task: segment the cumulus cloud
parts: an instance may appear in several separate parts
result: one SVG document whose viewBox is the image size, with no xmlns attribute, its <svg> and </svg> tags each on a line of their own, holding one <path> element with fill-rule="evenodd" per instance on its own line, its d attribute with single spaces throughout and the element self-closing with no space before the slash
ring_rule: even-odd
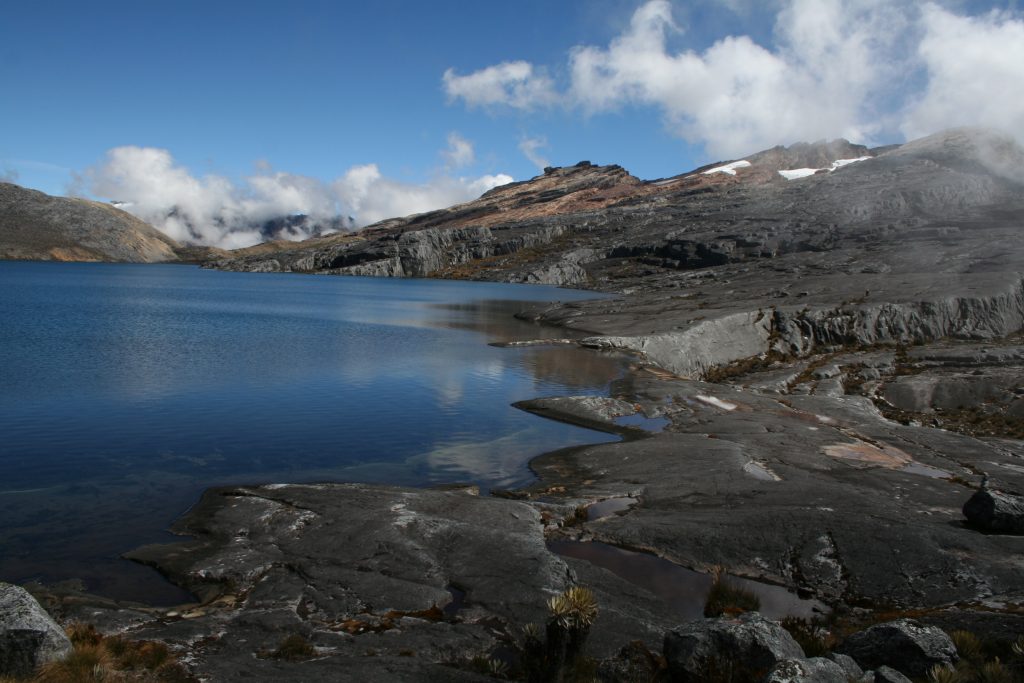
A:
<svg viewBox="0 0 1024 683">
<path fill-rule="evenodd" d="M 525 110 L 559 105 L 593 115 L 630 106 L 652 107 L 662 112 L 668 130 L 688 141 L 703 145 L 710 156 L 733 157 L 776 144 L 838 136 L 869 143 L 903 132 L 918 135 L 965 123 L 992 125 L 1020 132 L 1024 107 L 1024 97 L 1007 86 L 1024 81 L 1024 24 L 1010 12 L 996 12 L 973 18 L 958 15 L 932 2 L 924 5 L 906 0 L 785 0 L 778 1 L 771 45 L 760 45 L 747 35 L 724 36 L 702 51 L 672 47 L 686 39 L 686 29 L 676 22 L 669 0 L 649 0 L 635 11 L 628 26 L 605 46 L 577 45 L 569 51 L 564 88 L 556 88 L 545 70 L 527 62 L 506 62 L 459 77 L 449 68 L 443 79 L 447 93 L 471 106 L 502 104 Z M 720 4 L 740 13 L 747 8 L 740 0 L 721 0 Z"/>
<path fill-rule="evenodd" d="M 527 61 L 513 61 L 493 65 L 464 76 L 457 75 L 453 69 L 446 70 L 442 78 L 444 90 L 451 100 L 461 99 L 470 107 L 490 107 L 501 105 L 522 109 L 531 109 L 555 103 L 558 99 L 552 79 Z"/>
<path fill-rule="evenodd" d="M 471 200 L 493 188 L 513 181 L 513 177 L 503 174 L 485 175 L 475 179 L 457 178 L 442 174 L 423 184 L 410 184 L 383 177 L 375 163 L 351 168 L 346 174 L 332 183 L 332 189 L 353 211 L 362 226 L 388 218 L 424 212 Z"/>
<path fill-rule="evenodd" d="M 1024 133 L 1024 90 L 1020 86 L 1024 81 L 1024 22 L 1008 13 L 995 11 L 979 17 L 958 16 L 934 4 L 924 7 L 922 16 L 924 35 L 918 47 L 918 53 L 928 72 L 927 86 L 920 97 L 909 106 L 902 130 L 909 137 L 916 137 L 942 128 L 959 125 L 985 125 L 1020 134 Z"/>
<path fill-rule="evenodd" d="M 451 169 L 459 168 L 471 165 L 475 162 L 475 154 L 473 144 L 458 133 L 453 131 L 447 136 L 448 148 L 442 153 L 446 161 L 446 166 Z"/>
<path fill-rule="evenodd" d="M 540 170 L 550 166 L 548 159 L 540 154 L 539 150 L 548 147 L 548 143 L 546 138 L 541 136 L 535 137 L 523 137 L 520 141 L 518 146 L 521 152 Z"/>
<path fill-rule="evenodd" d="M 462 179 L 441 172 L 426 183 L 412 184 L 385 178 L 374 164 L 353 167 L 332 182 L 301 175 L 275 171 L 264 161 L 255 163 L 256 172 L 238 184 L 218 175 L 196 176 L 175 161 L 167 149 L 127 146 L 110 149 L 104 161 L 79 174 L 77 188 L 96 196 L 118 201 L 120 207 L 157 227 L 171 237 L 186 243 L 235 248 L 252 245 L 271 237 L 298 240 L 317 234 L 361 226 L 383 219 L 435 209 L 474 198 L 493 187 L 513 180 L 504 174 Z M 456 136 L 448 138 L 456 160 L 464 164 L 472 156 L 472 147 L 462 147 L 463 138 Z"/>
</svg>

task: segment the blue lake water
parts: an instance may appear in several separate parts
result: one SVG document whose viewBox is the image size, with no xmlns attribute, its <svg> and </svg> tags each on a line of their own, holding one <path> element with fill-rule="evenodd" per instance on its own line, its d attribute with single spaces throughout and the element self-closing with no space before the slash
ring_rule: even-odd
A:
<svg viewBox="0 0 1024 683">
<path fill-rule="evenodd" d="M 606 435 L 534 417 L 509 406 L 514 401 L 541 396 L 606 393 L 628 361 L 568 346 L 497 348 L 486 343 L 565 334 L 513 319 L 524 301 L 567 301 L 592 295 L 547 287 L 458 282 L 229 273 L 172 265 L 0 263 L 0 579 L 11 581 L 82 579 L 88 590 L 118 598 L 168 604 L 184 597 L 150 570 L 117 558 L 136 545 L 175 539 L 164 530 L 211 485 L 270 482 L 357 481 L 423 486 L 468 481 L 486 488 L 519 486 L 532 480 L 527 464 L 534 455 L 563 446 L 608 440 Z"/>
</svg>

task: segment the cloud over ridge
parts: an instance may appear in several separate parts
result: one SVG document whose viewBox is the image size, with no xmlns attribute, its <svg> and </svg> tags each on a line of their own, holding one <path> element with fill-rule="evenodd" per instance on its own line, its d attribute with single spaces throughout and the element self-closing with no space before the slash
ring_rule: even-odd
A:
<svg viewBox="0 0 1024 683">
<path fill-rule="evenodd" d="M 308 176 L 272 170 L 267 162 L 256 163 L 256 172 L 237 183 L 216 174 L 197 177 L 176 162 L 169 150 L 151 147 L 125 146 L 109 149 L 104 160 L 78 175 L 77 190 L 119 202 L 120 207 L 182 242 L 226 248 L 247 247 L 265 240 L 270 229 L 274 237 L 297 240 L 326 232 L 367 225 L 383 219 L 437 209 L 473 199 L 492 188 L 513 181 L 512 176 L 497 174 L 470 178 L 452 175 L 450 171 L 474 162 L 473 145 L 455 131 L 448 136 L 449 148 L 441 152 L 447 163 L 426 182 L 410 183 L 385 177 L 376 164 L 355 165 L 330 183 Z"/>
<path fill-rule="evenodd" d="M 1018 13 L 995 11 L 976 16 L 963 15 L 936 2 L 920 3 L 903 0 L 783 0 L 779 3 L 770 46 L 759 44 L 748 35 L 725 35 L 701 51 L 672 47 L 687 37 L 668 0 L 649 0 L 635 11 L 628 26 L 604 46 L 578 45 L 569 49 L 560 88 L 548 74 L 548 68 L 523 61 L 507 61 L 460 76 L 448 68 L 441 83 L 450 100 L 464 102 L 467 107 L 501 107 L 528 111 L 559 106 L 591 116 L 625 107 L 653 107 L 661 113 L 668 130 L 717 157 L 733 157 L 775 144 L 839 136 L 868 143 L 900 136 L 918 136 L 963 124 L 997 127 L 1016 132 L 1024 130 L 1024 91 L 1014 86 L 1024 81 L 1024 22 Z"/>
</svg>

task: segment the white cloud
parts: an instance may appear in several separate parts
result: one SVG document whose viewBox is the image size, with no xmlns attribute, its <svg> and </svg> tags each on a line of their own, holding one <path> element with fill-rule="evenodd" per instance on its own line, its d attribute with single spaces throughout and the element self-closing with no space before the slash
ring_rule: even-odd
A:
<svg viewBox="0 0 1024 683">
<path fill-rule="evenodd" d="M 681 32 L 673 21 L 670 3 L 665 0 L 654 0 L 637 9 L 629 28 L 606 47 L 576 47 L 570 55 L 571 99 L 590 113 L 603 111 L 629 104 L 651 105 L 661 109 L 671 130 L 691 142 L 703 143 L 712 155 L 735 157 L 774 144 L 839 135 L 859 139 L 870 136 L 872 128 L 861 123 L 861 105 L 870 96 L 897 37 L 899 25 L 879 3 L 832 0 L 792 0 L 779 12 L 775 29 L 776 47 L 770 51 L 746 36 L 725 36 L 701 53 L 690 50 L 674 52 L 667 45 L 668 36 Z"/>
<path fill-rule="evenodd" d="M 473 199 L 494 186 L 513 181 L 504 173 L 473 178 L 453 177 L 444 172 L 421 184 L 404 183 L 384 177 L 375 164 L 355 166 L 330 183 L 312 177 L 273 171 L 266 162 L 257 162 L 255 174 L 244 179 L 240 185 L 217 175 L 197 177 L 175 162 L 168 149 L 128 146 L 111 149 L 103 162 L 79 174 L 79 186 L 96 196 L 126 203 L 121 207 L 165 232 L 174 239 L 188 243 L 234 248 L 255 244 L 269 237 L 266 230 L 260 231 L 266 222 L 302 214 L 310 218 L 275 231 L 276 238 L 303 239 L 317 226 L 348 227 L 347 216 L 355 217 L 354 225 L 361 226 L 387 218 L 422 212 Z M 450 149 L 461 163 L 469 159 L 460 137 L 449 137 Z"/>
<path fill-rule="evenodd" d="M 461 99 L 470 107 L 504 105 L 515 108 L 528 109 L 550 105 L 557 101 L 558 97 L 555 91 L 553 81 L 543 72 L 535 69 L 533 65 L 524 61 L 513 61 L 493 65 L 464 76 L 457 75 L 453 69 L 446 70 L 442 79 L 445 92 L 451 100 Z"/>
<path fill-rule="evenodd" d="M 921 135 L 964 123 L 998 126 L 1019 133 L 1024 129 L 1024 90 L 1012 86 L 1024 81 L 1024 24 L 1010 12 L 994 12 L 975 18 L 960 16 L 933 3 L 924 5 L 908 0 L 779 0 L 771 45 L 760 45 L 747 35 L 724 36 L 702 51 L 672 47 L 688 36 L 675 20 L 669 0 L 649 0 L 635 11 L 628 26 L 605 46 L 579 45 L 570 49 L 565 87 L 558 91 L 544 70 L 526 62 L 507 62 L 458 77 L 450 68 L 443 77 L 449 96 L 462 99 L 470 106 L 503 104 L 526 110 L 559 104 L 592 115 L 631 106 L 652 107 L 660 111 L 670 132 L 704 147 L 711 156 L 734 158 L 772 145 L 840 136 L 869 144 L 898 134 Z M 718 0 L 722 6 L 741 13 L 750 8 L 744 0 Z"/>
<path fill-rule="evenodd" d="M 999 128 L 1020 136 L 1024 134 L 1024 21 L 1007 13 L 994 12 L 978 17 L 958 16 L 934 4 L 925 5 L 922 16 L 924 35 L 918 47 L 918 53 L 927 71 L 928 79 L 924 92 L 909 107 L 902 131 L 911 138 L 947 127 L 962 125 L 981 125 Z"/>
<path fill-rule="evenodd" d="M 545 156 L 540 154 L 539 150 L 548 147 L 548 142 L 546 138 L 541 135 L 536 137 L 523 137 L 520 141 L 518 146 L 521 152 L 540 170 L 551 165 Z"/>
<path fill-rule="evenodd" d="M 512 177 L 504 174 L 486 175 L 475 179 L 457 178 L 446 175 L 437 176 L 427 183 L 418 184 L 406 183 L 383 177 L 374 163 L 369 165 L 354 167 L 332 184 L 334 191 L 353 209 L 360 225 L 367 225 L 387 218 L 410 215 L 453 205 L 474 199 L 490 189 L 513 181 Z"/>
<path fill-rule="evenodd" d="M 475 154 L 473 144 L 458 133 L 453 131 L 447 135 L 448 148 L 442 153 L 446 161 L 446 166 L 452 169 L 459 168 L 471 165 L 475 162 Z"/>
</svg>

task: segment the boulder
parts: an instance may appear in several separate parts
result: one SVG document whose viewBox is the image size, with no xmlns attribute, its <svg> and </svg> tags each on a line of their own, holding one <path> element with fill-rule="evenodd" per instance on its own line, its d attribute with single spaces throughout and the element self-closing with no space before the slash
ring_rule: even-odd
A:
<svg viewBox="0 0 1024 683">
<path fill-rule="evenodd" d="M 873 672 L 874 677 L 873 679 L 874 683 L 912 683 L 912 681 L 900 672 L 888 666 L 881 666 Z"/>
<path fill-rule="evenodd" d="M 667 632 L 664 639 L 664 654 L 673 681 L 703 681 L 715 676 L 725 676 L 740 680 L 760 678 L 769 672 L 780 662 L 787 659 L 804 659 L 804 654 L 800 646 L 784 628 L 755 612 L 748 612 L 736 618 L 726 617 L 693 621 L 676 627 Z"/>
<path fill-rule="evenodd" d="M 849 680 L 860 680 L 864 675 L 864 671 L 856 662 L 853 658 L 847 655 L 836 653 L 831 653 L 827 656 L 843 669 Z"/>
<path fill-rule="evenodd" d="M 937 664 L 952 665 L 958 658 L 955 646 L 949 636 L 938 627 L 924 626 L 909 618 L 876 625 L 851 635 L 836 650 L 841 653 L 853 657 L 860 666 L 875 669 L 877 678 L 879 667 L 890 666 L 909 676 L 925 676 L 930 668 Z"/>
<path fill-rule="evenodd" d="M 847 683 L 850 679 L 844 668 L 835 662 L 824 658 L 817 657 L 809 659 L 788 659 L 777 664 L 763 681 L 763 683 Z"/>
<path fill-rule="evenodd" d="M 17 586 L 0 582 L 0 676 L 21 677 L 31 676 L 39 665 L 65 658 L 72 650 L 72 644 L 62 629 L 27 591 Z"/>
<path fill-rule="evenodd" d="M 971 525 L 984 530 L 1024 534 L 1024 497 L 986 488 L 976 491 L 963 507 L 963 514 Z"/>
</svg>

